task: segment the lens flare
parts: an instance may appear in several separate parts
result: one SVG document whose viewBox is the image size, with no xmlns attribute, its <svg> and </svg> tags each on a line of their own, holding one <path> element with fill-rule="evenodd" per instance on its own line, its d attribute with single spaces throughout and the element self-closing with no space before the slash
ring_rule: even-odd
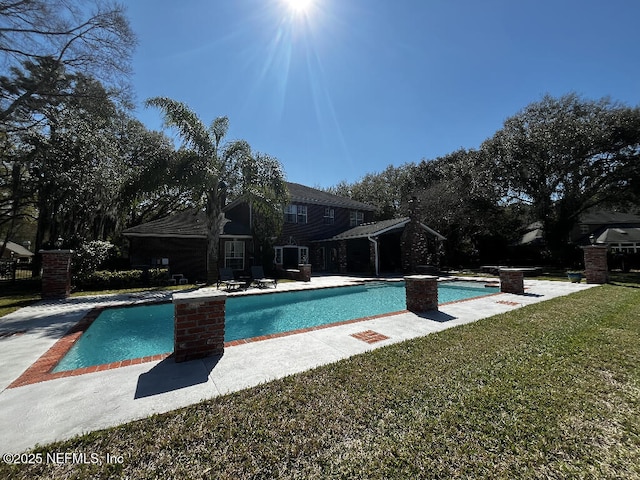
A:
<svg viewBox="0 0 640 480">
<path fill-rule="evenodd" d="M 292 12 L 299 14 L 307 13 L 313 4 L 315 0 L 282 0 Z"/>
</svg>

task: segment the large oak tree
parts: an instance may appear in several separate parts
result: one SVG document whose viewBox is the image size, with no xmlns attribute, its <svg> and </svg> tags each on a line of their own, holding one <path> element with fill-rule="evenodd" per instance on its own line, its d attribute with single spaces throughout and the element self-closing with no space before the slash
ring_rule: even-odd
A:
<svg viewBox="0 0 640 480">
<path fill-rule="evenodd" d="M 536 220 L 542 223 L 547 243 L 552 253 L 561 251 L 581 213 L 588 209 L 603 203 L 621 200 L 629 193 L 637 190 L 640 179 L 640 108 L 622 105 L 605 98 L 598 100 L 585 100 L 574 93 L 557 98 L 545 96 L 506 120 L 502 129 L 483 144 L 482 150 L 492 159 L 495 177 L 505 190 L 505 199 L 530 205 Z"/>
</svg>

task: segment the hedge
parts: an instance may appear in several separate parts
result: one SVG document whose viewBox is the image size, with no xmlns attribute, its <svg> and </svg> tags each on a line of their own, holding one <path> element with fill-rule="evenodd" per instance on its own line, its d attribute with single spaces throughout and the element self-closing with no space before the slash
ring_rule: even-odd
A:
<svg viewBox="0 0 640 480">
<path fill-rule="evenodd" d="M 167 285 L 169 278 L 169 271 L 166 269 L 149 269 L 151 270 L 100 271 L 96 271 L 90 274 L 74 278 L 74 285 L 77 290 L 97 290 L 120 289 L 138 287 Z"/>
</svg>

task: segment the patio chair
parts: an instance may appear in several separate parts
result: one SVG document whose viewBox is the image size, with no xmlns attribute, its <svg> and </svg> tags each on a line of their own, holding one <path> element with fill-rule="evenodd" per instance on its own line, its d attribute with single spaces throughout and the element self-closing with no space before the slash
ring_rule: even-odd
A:
<svg viewBox="0 0 640 480">
<path fill-rule="evenodd" d="M 226 291 L 238 289 L 245 285 L 244 282 L 235 280 L 232 268 L 219 268 L 219 276 L 217 284 L 217 287 L 220 288 L 220 285 L 224 285 Z"/>
<path fill-rule="evenodd" d="M 252 266 L 251 271 L 253 282 L 258 288 L 264 288 L 272 284 L 275 289 L 277 286 L 277 280 L 270 278 L 265 278 L 264 270 L 262 266 Z"/>
</svg>

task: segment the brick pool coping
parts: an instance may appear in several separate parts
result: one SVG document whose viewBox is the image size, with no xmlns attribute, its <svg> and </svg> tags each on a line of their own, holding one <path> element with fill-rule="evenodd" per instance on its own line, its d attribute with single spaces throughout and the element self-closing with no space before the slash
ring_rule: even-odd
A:
<svg viewBox="0 0 640 480">
<path fill-rule="evenodd" d="M 111 308 L 125 308 L 144 305 L 142 303 L 121 305 L 110 307 L 98 307 L 91 310 L 61 338 L 6 388 L 10 389 L 60 378 L 76 376 L 134 365 L 163 360 L 173 356 L 172 352 L 124 360 L 66 371 L 56 372 L 51 372 L 58 363 L 67 353 L 103 310 Z M 283 332 L 232 341 L 224 343 L 225 348 L 272 339 L 281 338 L 293 335 L 372 320 L 379 318 L 411 313 L 407 309 L 399 311 L 364 317 Z M 439 305 L 447 305 L 465 302 L 480 298 L 484 298 L 499 295 L 499 292 L 476 297 L 443 303 Z M 155 304 L 168 302 L 150 302 L 145 305 Z"/>
</svg>

